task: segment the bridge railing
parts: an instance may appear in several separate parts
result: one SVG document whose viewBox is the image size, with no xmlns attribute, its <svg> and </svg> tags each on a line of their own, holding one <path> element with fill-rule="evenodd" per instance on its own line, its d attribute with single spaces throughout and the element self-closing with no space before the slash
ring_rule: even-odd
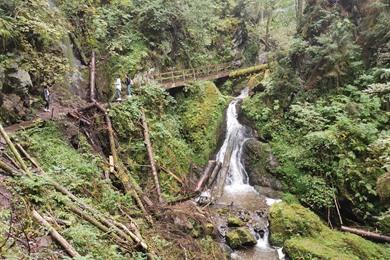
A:
<svg viewBox="0 0 390 260">
<path fill-rule="evenodd" d="M 158 73 L 154 73 L 150 75 L 151 78 L 161 84 L 175 83 L 180 82 L 186 82 L 198 80 L 205 78 L 212 75 L 216 75 L 225 72 L 229 71 L 233 67 L 233 63 L 226 63 L 222 64 L 213 64 L 198 68 L 179 70 L 174 70 L 166 72 Z"/>
</svg>

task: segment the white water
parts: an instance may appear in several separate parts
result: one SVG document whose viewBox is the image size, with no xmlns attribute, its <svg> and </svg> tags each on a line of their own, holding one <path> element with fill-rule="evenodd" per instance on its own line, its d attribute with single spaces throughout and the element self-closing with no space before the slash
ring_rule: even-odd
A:
<svg viewBox="0 0 390 260">
<path fill-rule="evenodd" d="M 253 210 L 257 210 L 256 206 L 262 199 L 269 206 L 280 201 L 262 196 L 249 183 L 249 178 L 243 163 L 243 159 L 244 145 L 252 136 L 251 130 L 247 127 L 241 124 L 238 119 L 238 109 L 240 104 L 248 95 L 248 89 L 244 89 L 240 96 L 236 97 L 230 104 L 226 113 L 226 136 L 223 144 L 220 150 L 216 156 L 216 160 L 223 164 L 225 160 L 229 160 L 224 164 L 228 163 L 228 172 L 223 194 L 220 200 L 225 203 L 231 203 L 237 206 Z M 279 255 L 279 259 L 283 259 L 269 243 L 269 239 L 268 220 L 263 236 L 258 235 L 257 245 L 251 250 L 243 252 L 237 251 L 231 256 L 235 259 L 277 259 L 275 255 Z M 231 156 L 225 156 L 231 148 Z"/>
</svg>

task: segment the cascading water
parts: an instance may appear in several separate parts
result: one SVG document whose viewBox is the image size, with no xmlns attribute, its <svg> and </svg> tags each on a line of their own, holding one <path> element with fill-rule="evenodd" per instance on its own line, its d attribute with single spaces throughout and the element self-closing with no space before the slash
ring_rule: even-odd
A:
<svg viewBox="0 0 390 260">
<path fill-rule="evenodd" d="M 241 102 L 248 96 L 248 89 L 244 89 L 239 96 L 234 99 L 230 104 L 226 113 L 226 136 L 223 144 L 216 156 L 216 161 L 223 165 L 221 172 L 226 172 L 226 180 L 224 183 L 223 190 L 216 202 L 218 205 L 233 206 L 251 212 L 252 218 L 264 224 L 261 230 L 252 227 L 252 231 L 256 234 L 257 241 L 257 245 L 250 249 L 236 251 L 232 254 L 232 258 L 237 259 L 283 259 L 278 250 L 270 246 L 269 239 L 268 223 L 267 216 L 258 213 L 260 205 L 269 206 L 277 201 L 273 199 L 265 197 L 257 192 L 249 183 L 249 178 L 244 166 L 243 158 L 245 143 L 250 139 L 254 137 L 253 131 L 248 127 L 241 124 L 238 119 L 239 114 L 238 110 Z"/>
</svg>

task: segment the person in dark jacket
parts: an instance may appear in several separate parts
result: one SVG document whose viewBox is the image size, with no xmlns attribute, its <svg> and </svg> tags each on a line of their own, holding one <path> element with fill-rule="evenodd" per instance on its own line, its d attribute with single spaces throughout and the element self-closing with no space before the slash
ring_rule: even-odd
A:
<svg viewBox="0 0 390 260">
<path fill-rule="evenodd" d="M 131 89 L 133 84 L 133 82 L 129 76 L 127 75 L 126 74 L 125 81 L 126 82 L 124 82 L 127 88 L 127 93 L 128 97 L 131 97 L 131 91 L 132 93 Z"/>
<path fill-rule="evenodd" d="M 43 92 L 43 97 L 45 104 L 44 111 L 47 112 L 49 111 L 50 103 L 50 94 L 49 90 L 47 86 L 45 86 Z"/>
</svg>

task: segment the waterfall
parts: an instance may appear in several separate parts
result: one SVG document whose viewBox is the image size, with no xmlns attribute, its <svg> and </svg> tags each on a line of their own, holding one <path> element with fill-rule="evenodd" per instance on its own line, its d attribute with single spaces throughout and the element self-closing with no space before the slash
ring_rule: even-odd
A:
<svg viewBox="0 0 390 260">
<path fill-rule="evenodd" d="M 226 114 L 226 134 L 225 139 L 219 151 L 216 156 L 216 160 L 224 165 L 227 165 L 227 172 L 223 195 L 218 199 L 218 203 L 224 205 L 234 205 L 238 207 L 252 211 L 253 215 L 256 216 L 257 207 L 261 202 L 269 206 L 278 201 L 261 195 L 249 184 L 249 178 L 243 162 L 244 147 L 246 142 L 250 139 L 254 137 L 253 132 L 250 128 L 240 123 L 238 119 L 240 105 L 245 98 L 248 97 L 248 90 L 247 88 L 242 91 L 240 95 L 232 100 L 227 109 Z M 261 217 L 266 224 L 262 232 L 257 233 L 252 229 L 257 238 L 257 244 L 253 249 L 242 251 L 235 251 L 231 258 L 238 259 L 277 259 L 275 256 L 277 250 L 270 245 L 269 238 L 268 221 L 266 217 Z"/>
</svg>

